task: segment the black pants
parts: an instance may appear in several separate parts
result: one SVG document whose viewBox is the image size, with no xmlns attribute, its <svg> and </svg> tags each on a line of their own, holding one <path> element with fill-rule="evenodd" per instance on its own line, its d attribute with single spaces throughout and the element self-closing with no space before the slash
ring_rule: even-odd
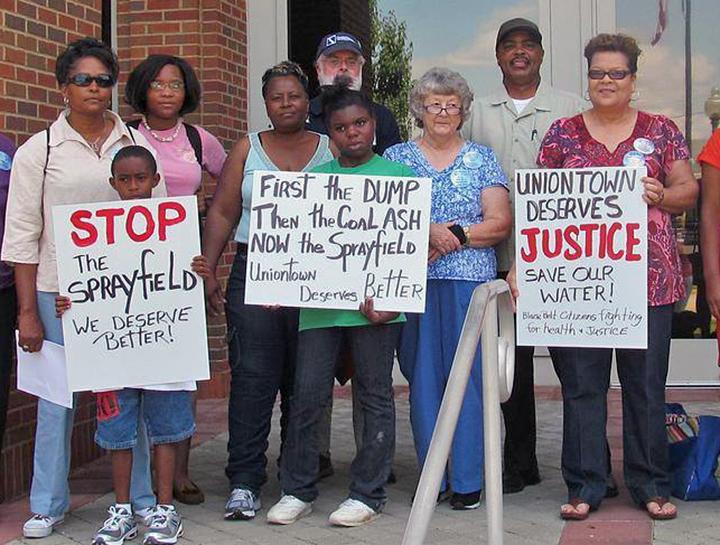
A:
<svg viewBox="0 0 720 545">
<path fill-rule="evenodd" d="M 534 389 L 534 347 L 516 346 L 513 390 L 509 399 L 501 405 L 506 433 L 504 445 L 504 475 L 518 474 L 522 476 L 535 475 L 538 471 L 536 455 L 536 415 Z M 507 272 L 499 272 L 497 276 L 503 280 L 507 276 Z"/>
<path fill-rule="evenodd" d="M 2 440 L 4 436 L 10 384 L 11 380 L 12 364 L 15 348 L 16 306 L 16 294 L 14 286 L 8 288 L 0 289 L 0 452 L 2 449 Z"/>
<path fill-rule="evenodd" d="M 623 461 L 625 482 L 633 500 L 641 506 L 653 497 L 666 497 L 670 495 L 669 463 L 665 423 L 665 385 L 667 376 L 671 333 L 672 305 L 648 307 L 648 346 L 647 350 L 633 349 L 615 349 L 618 375 L 622 389 L 623 429 Z M 593 507 L 598 507 L 606 492 L 607 476 L 607 443 L 606 438 L 607 400 L 613 352 L 610 348 L 565 348 L 550 348 L 555 368 L 562 385 L 563 401 L 563 427 L 562 472 L 568 488 L 568 499 L 581 498 Z"/>
<path fill-rule="evenodd" d="M 226 310 L 228 326 L 229 358 L 231 369 L 231 383 L 228 420 L 229 424 L 228 457 L 226 472 L 231 488 L 247 488 L 257 495 L 267 479 L 266 467 L 267 463 L 266 453 L 273 409 L 279 391 L 281 395 L 281 442 L 285 439 L 290 395 L 292 391 L 297 345 L 299 309 L 287 308 L 270 310 L 258 305 L 244 305 L 246 262 L 246 248 L 238 248 L 228 284 Z"/>
</svg>

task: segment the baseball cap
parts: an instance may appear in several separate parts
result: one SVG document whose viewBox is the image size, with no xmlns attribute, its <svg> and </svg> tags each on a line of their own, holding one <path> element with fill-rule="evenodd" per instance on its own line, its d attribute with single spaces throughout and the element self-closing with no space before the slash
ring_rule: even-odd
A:
<svg viewBox="0 0 720 545">
<path fill-rule="evenodd" d="M 337 32 L 326 35 L 322 38 L 316 52 L 316 60 L 322 55 L 328 55 L 334 52 L 342 50 L 347 50 L 362 55 L 362 47 L 360 42 L 356 37 L 351 34 L 343 32 Z"/>
<path fill-rule="evenodd" d="M 537 25 L 532 21 L 522 18 L 515 18 L 504 22 L 500 27 L 497 35 L 496 46 L 496 50 L 502 41 L 511 33 L 517 31 L 527 31 L 538 44 L 542 45 L 542 36 Z"/>
</svg>

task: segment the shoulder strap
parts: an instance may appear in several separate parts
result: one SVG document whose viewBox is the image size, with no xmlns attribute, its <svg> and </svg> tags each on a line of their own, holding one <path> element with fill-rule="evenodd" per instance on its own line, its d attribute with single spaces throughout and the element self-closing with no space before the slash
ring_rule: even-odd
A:
<svg viewBox="0 0 720 545">
<path fill-rule="evenodd" d="M 198 129 L 194 126 L 188 123 L 183 122 L 189 141 L 192 147 L 195 154 L 196 160 L 202 169 L 203 166 L 203 158 L 202 141 Z"/>
<path fill-rule="evenodd" d="M 141 121 L 140 119 L 135 119 L 125 123 L 126 126 L 130 135 L 132 141 L 134 145 L 136 144 L 136 140 L 134 135 L 133 130 L 139 130 L 139 126 Z"/>
</svg>

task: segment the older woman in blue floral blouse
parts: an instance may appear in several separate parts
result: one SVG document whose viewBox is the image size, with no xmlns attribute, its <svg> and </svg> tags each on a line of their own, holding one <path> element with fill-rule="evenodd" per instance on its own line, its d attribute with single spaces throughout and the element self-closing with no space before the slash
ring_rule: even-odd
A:
<svg viewBox="0 0 720 545">
<path fill-rule="evenodd" d="M 407 164 L 420 176 L 432 178 L 432 195 L 427 292 L 425 314 L 408 315 L 399 352 L 401 368 L 410 384 L 411 420 L 419 463 L 424 463 L 472 292 L 479 284 L 496 278 L 496 260 L 493 246 L 508 236 L 511 228 L 511 217 L 506 179 L 492 149 L 462 139 L 459 131 L 470 112 L 473 95 L 465 79 L 459 73 L 443 68 L 433 68 L 423 75 L 411 91 L 410 107 L 417 124 L 424 131 L 419 139 L 391 147 L 383 154 L 388 159 Z M 453 509 L 472 509 L 479 506 L 483 486 L 482 383 L 480 353 L 478 349 L 452 446 L 450 464 L 450 487 L 453 492 L 451 501 Z M 447 482 L 440 488 L 447 491 Z"/>
</svg>

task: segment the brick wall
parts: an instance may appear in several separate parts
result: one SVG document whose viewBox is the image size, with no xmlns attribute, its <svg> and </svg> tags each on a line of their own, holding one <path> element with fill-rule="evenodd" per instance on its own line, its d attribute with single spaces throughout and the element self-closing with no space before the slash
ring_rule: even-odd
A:
<svg viewBox="0 0 720 545">
<path fill-rule="evenodd" d="M 184 56 L 197 69 L 204 91 L 201 108 L 188 120 L 202 125 L 220 138 L 227 149 L 247 130 L 246 77 L 246 9 L 244 0 L 117 0 L 118 32 L 118 53 L 121 60 L 120 96 L 128 71 L 149 53 L 162 52 Z M 101 37 L 101 0 L 0 0 L 0 130 L 21 144 L 32 134 L 44 129 L 60 112 L 62 101 L 54 76 L 54 60 L 69 42 L 83 36 Z M 5 438 L 0 460 L 0 499 L 15 497 L 28 490 L 31 474 L 36 402 L 31 396 L 12 391 Z M 224 316 L 209 319 L 208 332 L 214 380 L 200 386 L 200 396 L 218 397 L 227 395 L 229 381 L 225 340 Z M 76 412 L 73 440 L 73 466 L 81 465 L 102 454 L 93 441 L 95 422 L 94 398 L 88 394 L 82 394 Z M 221 260 L 220 273 L 226 279 L 234 256 L 230 247 Z M 205 191 L 210 195 L 215 191 L 214 182 L 207 180 Z M 125 116 L 130 113 L 127 107 L 122 107 L 120 113 Z"/>
<path fill-rule="evenodd" d="M 246 70 L 246 5 L 244 0 L 133 0 L 118 2 L 118 53 L 121 60 L 121 75 L 118 92 L 122 98 L 125 79 L 132 67 L 152 53 L 162 53 L 182 56 L 194 67 L 202 84 L 203 96 L 199 109 L 188 117 L 188 121 L 200 124 L 218 137 L 228 150 L 247 131 Z M 229 374 L 225 336 L 225 317 L 208 317 L 208 330 L 211 360 L 213 365 L 213 380 L 199 385 L 200 395 L 204 397 L 226 396 L 229 389 Z M 222 280 L 227 279 L 234 255 L 234 248 L 229 247 L 221 259 L 218 273 Z M 214 194 L 215 184 L 209 177 L 203 182 L 206 195 Z M 123 103 L 120 112 L 123 117 L 132 117 L 132 110 Z"/>
</svg>

